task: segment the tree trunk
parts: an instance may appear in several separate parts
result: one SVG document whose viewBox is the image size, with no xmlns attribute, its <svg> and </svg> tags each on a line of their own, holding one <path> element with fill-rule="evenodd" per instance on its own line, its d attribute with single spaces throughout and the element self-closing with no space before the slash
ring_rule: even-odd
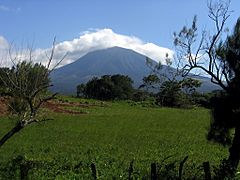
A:
<svg viewBox="0 0 240 180">
<path fill-rule="evenodd" d="M 16 133 L 18 132 L 24 127 L 21 122 L 18 122 L 18 124 L 6 134 L 4 135 L 0 141 L 0 147 L 10 138 Z"/>
<path fill-rule="evenodd" d="M 240 157 L 240 126 L 238 125 L 235 129 L 235 134 L 233 140 L 232 145 L 229 149 L 229 156 L 228 160 L 230 164 L 233 169 L 233 173 L 235 173 L 237 169 L 239 163 Z"/>
</svg>

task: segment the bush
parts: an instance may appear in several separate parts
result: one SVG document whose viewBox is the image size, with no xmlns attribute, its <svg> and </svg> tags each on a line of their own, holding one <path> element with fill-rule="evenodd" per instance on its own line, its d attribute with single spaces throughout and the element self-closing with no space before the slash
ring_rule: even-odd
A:
<svg viewBox="0 0 240 180">
<path fill-rule="evenodd" d="M 132 100 L 135 101 L 143 101 L 147 100 L 150 96 L 150 94 L 148 92 L 140 90 L 135 90 L 135 91 L 132 96 Z"/>
</svg>

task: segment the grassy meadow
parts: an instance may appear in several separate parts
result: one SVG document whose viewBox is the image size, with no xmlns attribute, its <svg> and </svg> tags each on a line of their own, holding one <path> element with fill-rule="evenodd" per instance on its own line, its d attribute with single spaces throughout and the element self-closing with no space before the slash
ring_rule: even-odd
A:
<svg viewBox="0 0 240 180">
<path fill-rule="evenodd" d="M 155 162 L 164 169 L 171 168 L 164 165 L 176 162 L 177 167 L 182 159 L 188 155 L 189 157 L 185 164 L 184 175 L 186 177 L 190 175 L 202 176 L 201 166 L 204 161 L 209 161 L 212 166 L 219 164 L 221 159 L 227 157 L 227 148 L 221 147 L 220 145 L 208 142 L 205 137 L 207 132 L 210 120 L 210 115 L 209 110 L 203 108 L 183 109 L 152 107 L 143 104 L 125 101 L 115 102 L 105 102 L 73 98 L 61 97 L 61 101 L 67 101 L 74 104 L 81 103 L 87 106 L 77 106 L 65 107 L 65 109 L 81 112 L 81 114 L 58 113 L 45 109 L 45 115 L 54 119 L 49 121 L 33 124 L 27 127 L 13 137 L 5 144 L 0 148 L 1 179 L 8 178 L 17 178 L 19 174 L 19 169 L 16 163 L 20 156 L 38 165 L 32 167 L 28 172 L 30 179 L 91 179 L 91 164 L 94 163 L 97 170 L 97 175 L 99 179 L 127 179 L 130 163 L 132 162 L 133 171 L 132 175 L 135 179 L 140 178 L 148 179 L 150 174 L 150 167 L 151 163 Z M 5 116 L 0 116 L 0 135 L 1 137 L 14 126 L 14 121 Z"/>
</svg>

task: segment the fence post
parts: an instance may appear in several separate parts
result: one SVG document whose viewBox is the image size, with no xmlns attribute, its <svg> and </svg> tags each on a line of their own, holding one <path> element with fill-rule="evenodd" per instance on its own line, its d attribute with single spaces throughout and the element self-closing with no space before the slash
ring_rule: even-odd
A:
<svg viewBox="0 0 240 180">
<path fill-rule="evenodd" d="M 29 168 L 28 163 L 24 164 L 20 164 L 20 179 L 23 180 L 29 179 L 26 177 L 28 177 L 28 173 L 30 169 L 30 166 Z"/>
<path fill-rule="evenodd" d="M 97 172 L 96 167 L 94 163 L 91 163 L 91 168 L 93 179 L 97 179 Z"/>
<path fill-rule="evenodd" d="M 133 178 L 132 179 L 133 167 L 133 161 L 131 161 L 130 164 L 128 171 L 128 180 L 132 180 Z"/>
<path fill-rule="evenodd" d="M 157 180 L 157 168 L 156 163 L 152 163 L 151 166 L 151 180 Z"/>
<path fill-rule="evenodd" d="M 205 175 L 205 180 L 211 180 L 211 175 L 210 166 L 209 162 L 203 162 L 203 166 Z"/>
</svg>

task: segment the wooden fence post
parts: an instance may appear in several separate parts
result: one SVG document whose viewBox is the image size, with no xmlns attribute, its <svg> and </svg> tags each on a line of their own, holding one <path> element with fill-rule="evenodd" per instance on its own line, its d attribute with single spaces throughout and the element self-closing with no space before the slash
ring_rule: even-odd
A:
<svg viewBox="0 0 240 180">
<path fill-rule="evenodd" d="M 97 179 L 97 172 L 96 167 L 94 163 L 91 163 L 91 168 L 93 179 Z"/>
<path fill-rule="evenodd" d="M 152 163 L 151 166 L 151 180 L 157 180 L 157 168 L 156 163 Z"/>
<path fill-rule="evenodd" d="M 128 171 L 128 180 L 132 180 L 133 178 L 132 179 L 133 167 L 133 161 L 131 161 L 130 164 Z"/>
<path fill-rule="evenodd" d="M 203 166 L 205 175 L 205 180 L 211 180 L 211 175 L 210 166 L 209 162 L 203 162 Z"/>
</svg>

